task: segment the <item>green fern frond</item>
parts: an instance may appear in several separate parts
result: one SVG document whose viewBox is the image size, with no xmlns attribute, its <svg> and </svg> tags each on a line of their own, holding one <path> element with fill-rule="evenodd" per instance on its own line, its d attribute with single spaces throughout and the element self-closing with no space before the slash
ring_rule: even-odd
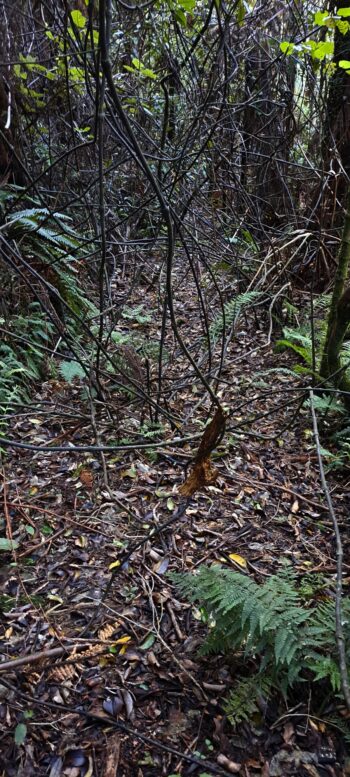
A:
<svg viewBox="0 0 350 777">
<path fill-rule="evenodd" d="M 243 678 L 236 683 L 234 689 L 230 693 L 224 707 L 226 713 L 231 724 L 235 726 L 245 721 L 251 721 L 252 717 L 259 712 L 259 697 L 269 697 L 273 688 L 273 683 L 272 679 L 259 675 Z"/>
<path fill-rule="evenodd" d="M 67 383 L 71 384 L 75 378 L 84 378 L 86 374 L 79 362 L 73 360 L 71 361 L 62 361 L 59 366 L 59 371 L 61 375 Z"/>
<path fill-rule="evenodd" d="M 211 325 L 209 329 L 210 338 L 215 340 L 222 334 L 224 327 L 229 328 L 236 322 L 242 310 L 250 305 L 262 296 L 262 292 L 256 291 L 248 291 L 238 295 L 232 300 L 228 302 L 224 305 L 224 315 L 220 314 Z"/>
<path fill-rule="evenodd" d="M 260 585 L 250 578 L 240 573 L 215 565 L 211 567 L 201 567 L 196 575 L 172 576 L 179 590 L 192 602 L 196 602 L 205 614 L 207 623 L 212 624 L 201 652 L 206 655 L 211 652 L 242 651 L 246 659 L 260 657 L 262 672 L 276 684 L 285 695 L 294 683 L 311 674 L 315 681 L 327 679 L 334 690 L 339 690 L 340 685 L 335 632 L 335 605 L 332 597 L 325 601 L 317 601 L 312 607 L 310 600 L 310 577 L 308 576 L 308 592 L 306 597 L 302 594 L 303 584 L 299 586 L 296 576 L 289 567 Z M 343 614 L 347 645 L 350 637 L 350 598 L 343 598 Z"/>
<path fill-rule="evenodd" d="M 346 415 L 346 410 L 339 400 L 334 395 L 330 396 L 322 395 L 314 395 L 312 404 L 317 411 L 322 414 L 329 413 L 327 412 L 339 413 L 342 415 Z M 305 405 L 310 406 L 310 400 L 307 400 Z"/>
</svg>

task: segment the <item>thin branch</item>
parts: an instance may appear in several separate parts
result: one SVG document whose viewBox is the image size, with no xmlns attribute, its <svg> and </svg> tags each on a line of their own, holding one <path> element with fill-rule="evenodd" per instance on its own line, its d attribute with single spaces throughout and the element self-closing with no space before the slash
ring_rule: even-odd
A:
<svg viewBox="0 0 350 777">
<path fill-rule="evenodd" d="M 335 617 L 336 623 L 336 637 L 338 650 L 341 681 L 341 686 L 348 709 L 350 712 L 350 691 L 348 671 L 346 660 L 346 649 L 343 623 L 342 606 L 342 576 L 343 550 L 341 537 L 339 528 L 328 486 L 325 476 L 322 457 L 316 414 L 314 404 L 314 394 L 312 388 L 310 391 L 310 402 L 314 433 L 322 487 L 327 503 L 328 508 L 333 524 L 336 543 L 336 564 L 337 568 L 336 587 Z"/>
</svg>

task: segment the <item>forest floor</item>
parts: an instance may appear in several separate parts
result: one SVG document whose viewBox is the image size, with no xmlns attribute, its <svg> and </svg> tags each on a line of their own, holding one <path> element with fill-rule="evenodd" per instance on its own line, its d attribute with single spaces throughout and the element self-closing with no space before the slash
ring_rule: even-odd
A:
<svg viewBox="0 0 350 777">
<path fill-rule="evenodd" d="M 2 553 L 0 661 L 13 663 L 5 669 L 0 665 L 0 777 L 106 777 L 238 774 L 247 777 L 333 777 L 350 773 L 344 740 L 337 729 L 327 724 L 327 714 L 342 703 L 333 698 L 318 718 L 309 714 L 308 693 L 288 704 L 279 698 L 266 705 L 264 713 L 234 729 L 225 716 L 224 703 L 238 672 L 230 656 L 202 657 L 197 653 L 207 630 L 193 607 L 181 598 L 167 573 L 196 570 L 199 565 L 217 562 L 263 581 L 287 562 L 299 573 L 317 572 L 333 579 L 336 571 L 333 530 L 321 486 L 309 409 L 299 409 L 297 381 L 277 367 L 290 366 L 290 357 L 275 354 L 267 341 L 266 329 L 241 318 L 228 350 L 221 388 L 223 401 L 231 410 L 227 431 L 213 458 L 220 475 L 215 483 L 185 500 L 178 491 L 185 478 L 185 466 L 193 459 L 198 445 L 198 418 L 207 419 L 210 402 L 197 403 L 202 393 L 186 379 L 186 365 L 177 373 L 176 410 L 190 419 L 184 434 L 197 436 L 183 448 L 175 445 L 177 430 L 164 432 L 165 447 L 104 454 L 64 451 L 59 453 L 14 449 L 4 457 L 2 491 L 5 533 L 18 543 L 13 555 Z M 8 436 L 33 445 L 92 445 L 91 416 L 79 380 L 70 385 L 59 379 L 50 379 L 36 391 L 31 409 L 18 414 L 7 430 Z M 100 443 L 110 444 L 137 431 L 140 409 L 120 403 L 114 421 L 96 414 Z M 348 546 L 349 470 L 328 475 L 332 498 L 344 540 L 344 572 L 350 576 Z M 186 310 L 188 332 L 196 328 L 196 305 L 189 300 Z M 122 565 L 123 553 L 147 538 Z M 151 537 L 150 530 L 172 519 L 167 528 Z M 247 414 L 256 420 L 245 432 L 241 425 Z"/>
</svg>

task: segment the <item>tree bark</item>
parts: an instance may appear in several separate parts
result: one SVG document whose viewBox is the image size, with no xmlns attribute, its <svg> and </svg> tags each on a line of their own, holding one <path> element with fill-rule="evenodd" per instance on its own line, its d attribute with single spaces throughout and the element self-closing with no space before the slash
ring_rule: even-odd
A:
<svg viewBox="0 0 350 777">
<path fill-rule="evenodd" d="M 320 370 L 321 377 L 326 379 L 331 378 L 337 387 L 348 392 L 350 384 L 341 369 L 340 358 L 340 352 L 344 338 L 350 319 L 350 289 L 344 290 L 347 279 L 350 260 L 350 194 L 349 192 L 341 243 L 338 258 L 338 263 L 328 319 L 326 336 L 323 348 Z"/>
</svg>

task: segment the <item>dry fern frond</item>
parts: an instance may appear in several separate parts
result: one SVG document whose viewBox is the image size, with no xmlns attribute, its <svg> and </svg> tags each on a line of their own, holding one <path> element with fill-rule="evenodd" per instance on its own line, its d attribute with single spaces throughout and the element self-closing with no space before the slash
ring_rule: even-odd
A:
<svg viewBox="0 0 350 777">
<path fill-rule="evenodd" d="M 120 624 L 119 620 L 109 624 L 107 624 L 101 628 L 98 632 L 98 638 L 103 642 L 104 642 L 110 639 L 113 635 L 120 625 Z"/>
<path fill-rule="evenodd" d="M 101 650 L 101 645 L 94 645 L 83 651 L 79 654 L 79 661 L 83 658 L 93 657 L 105 651 Z"/>
<path fill-rule="evenodd" d="M 59 666 L 51 670 L 49 674 L 49 679 L 59 683 L 65 682 L 72 679 L 76 676 L 77 672 L 75 667 L 71 665 L 67 665 L 63 666 Z"/>
</svg>

